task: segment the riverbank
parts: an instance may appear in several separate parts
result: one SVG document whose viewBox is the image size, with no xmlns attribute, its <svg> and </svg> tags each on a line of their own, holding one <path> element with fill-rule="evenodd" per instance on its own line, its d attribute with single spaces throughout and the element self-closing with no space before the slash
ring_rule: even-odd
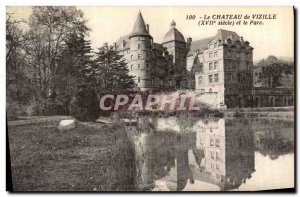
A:
<svg viewBox="0 0 300 197">
<path fill-rule="evenodd" d="M 60 132 L 57 128 L 59 121 L 68 117 L 54 116 L 49 117 L 33 118 L 26 120 L 8 121 L 8 132 L 12 173 L 13 191 L 107 191 L 130 190 L 133 185 L 133 179 L 131 171 L 133 168 L 128 161 L 132 160 L 134 150 L 130 150 L 129 142 L 123 127 L 121 123 L 116 123 L 109 125 L 97 123 L 82 123 L 76 122 L 76 128 L 66 131 Z"/>
<path fill-rule="evenodd" d="M 281 118 L 293 120 L 294 118 L 294 106 L 289 106 L 291 107 L 273 107 L 253 108 L 249 108 L 231 109 L 227 109 L 223 111 L 224 116 L 225 118 L 236 117 L 242 117 L 249 118 L 247 117 L 258 118 L 276 118 L 283 119 Z"/>
</svg>

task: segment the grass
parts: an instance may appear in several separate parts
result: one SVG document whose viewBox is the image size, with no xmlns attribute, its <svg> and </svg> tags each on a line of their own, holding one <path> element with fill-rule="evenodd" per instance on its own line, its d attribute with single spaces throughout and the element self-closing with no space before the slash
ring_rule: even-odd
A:
<svg viewBox="0 0 300 197">
<path fill-rule="evenodd" d="M 8 123 L 8 128 L 10 151 L 13 187 L 13 191 L 106 191 L 129 190 L 133 189 L 133 166 L 132 162 L 133 155 L 133 151 L 130 147 L 124 128 L 121 124 L 104 125 L 97 123 L 77 123 L 76 128 L 66 131 L 60 132 L 57 128 L 59 121 L 62 117 L 57 118 L 41 119 L 32 120 L 28 122 L 27 120 L 12 121 Z"/>
</svg>

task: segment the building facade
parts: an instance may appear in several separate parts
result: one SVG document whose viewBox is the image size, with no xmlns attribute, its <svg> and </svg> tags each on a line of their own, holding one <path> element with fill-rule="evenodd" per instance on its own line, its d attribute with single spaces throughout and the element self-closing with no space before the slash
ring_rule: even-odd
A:
<svg viewBox="0 0 300 197">
<path fill-rule="evenodd" d="M 205 103 L 207 101 L 213 101 L 215 107 L 222 108 L 276 106 L 276 99 L 280 93 L 288 95 L 279 101 L 280 106 L 294 105 L 291 99 L 294 95 L 293 90 L 285 91 L 273 90 L 262 93 L 261 86 L 259 90 L 253 86 L 253 50 L 249 42 L 235 32 L 219 29 L 216 35 L 214 36 L 194 41 L 190 38 L 185 39 L 181 32 L 177 29 L 175 21 L 172 21 L 169 31 L 165 35 L 162 43 L 155 43 L 150 33 L 150 27 L 145 22 L 141 13 L 139 12 L 135 23 L 132 32 L 128 35 L 122 37 L 114 44 L 116 50 L 123 55 L 127 62 L 129 74 L 135 77 L 136 87 L 141 91 L 160 91 L 189 90 L 194 91 L 200 95 L 200 99 Z M 267 94 L 269 99 L 263 100 Z"/>
<path fill-rule="evenodd" d="M 150 26 L 146 25 L 141 13 L 139 12 L 131 34 L 120 38 L 115 44 L 115 49 L 123 55 L 127 62 L 129 74 L 135 77 L 135 82 L 139 90 L 144 91 L 151 91 L 168 90 L 181 89 L 185 88 L 184 78 L 186 63 L 186 55 L 188 51 L 187 45 L 182 34 L 176 29 L 176 23 L 173 21 L 169 30 L 164 37 L 163 43 L 161 44 L 154 42 L 149 30 Z"/>
</svg>

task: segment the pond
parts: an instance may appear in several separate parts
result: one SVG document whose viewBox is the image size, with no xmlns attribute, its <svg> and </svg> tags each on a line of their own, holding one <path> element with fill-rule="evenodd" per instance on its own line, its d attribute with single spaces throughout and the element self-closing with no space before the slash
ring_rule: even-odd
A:
<svg viewBox="0 0 300 197">
<path fill-rule="evenodd" d="M 133 148 L 134 184 L 135 190 L 167 191 L 243 191 L 262 190 L 294 187 L 294 122 L 289 120 L 271 119 L 217 118 L 200 119 L 196 117 L 170 117 L 166 118 L 150 117 L 138 117 L 136 122 L 127 120 L 125 130 Z"/>
</svg>

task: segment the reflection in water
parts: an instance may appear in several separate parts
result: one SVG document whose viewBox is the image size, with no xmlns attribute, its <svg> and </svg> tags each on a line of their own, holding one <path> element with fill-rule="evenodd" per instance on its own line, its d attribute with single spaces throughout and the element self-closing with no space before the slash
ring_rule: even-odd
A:
<svg viewBox="0 0 300 197">
<path fill-rule="evenodd" d="M 231 119 L 215 118 L 204 120 L 200 120 L 197 118 L 158 118 L 140 117 L 136 123 L 127 122 L 126 131 L 134 148 L 135 175 L 135 179 L 134 183 L 136 190 L 163 190 L 180 191 L 195 185 L 200 192 L 206 190 L 200 183 L 206 183 L 218 186 L 219 190 L 229 190 L 237 188 L 251 178 L 255 168 L 254 160 L 255 150 L 275 160 L 280 155 L 293 152 L 293 124 L 285 121 L 275 121 L 261 120 Z M 282 133 L 284 127 L 286 132 Z"/>
</svg>

